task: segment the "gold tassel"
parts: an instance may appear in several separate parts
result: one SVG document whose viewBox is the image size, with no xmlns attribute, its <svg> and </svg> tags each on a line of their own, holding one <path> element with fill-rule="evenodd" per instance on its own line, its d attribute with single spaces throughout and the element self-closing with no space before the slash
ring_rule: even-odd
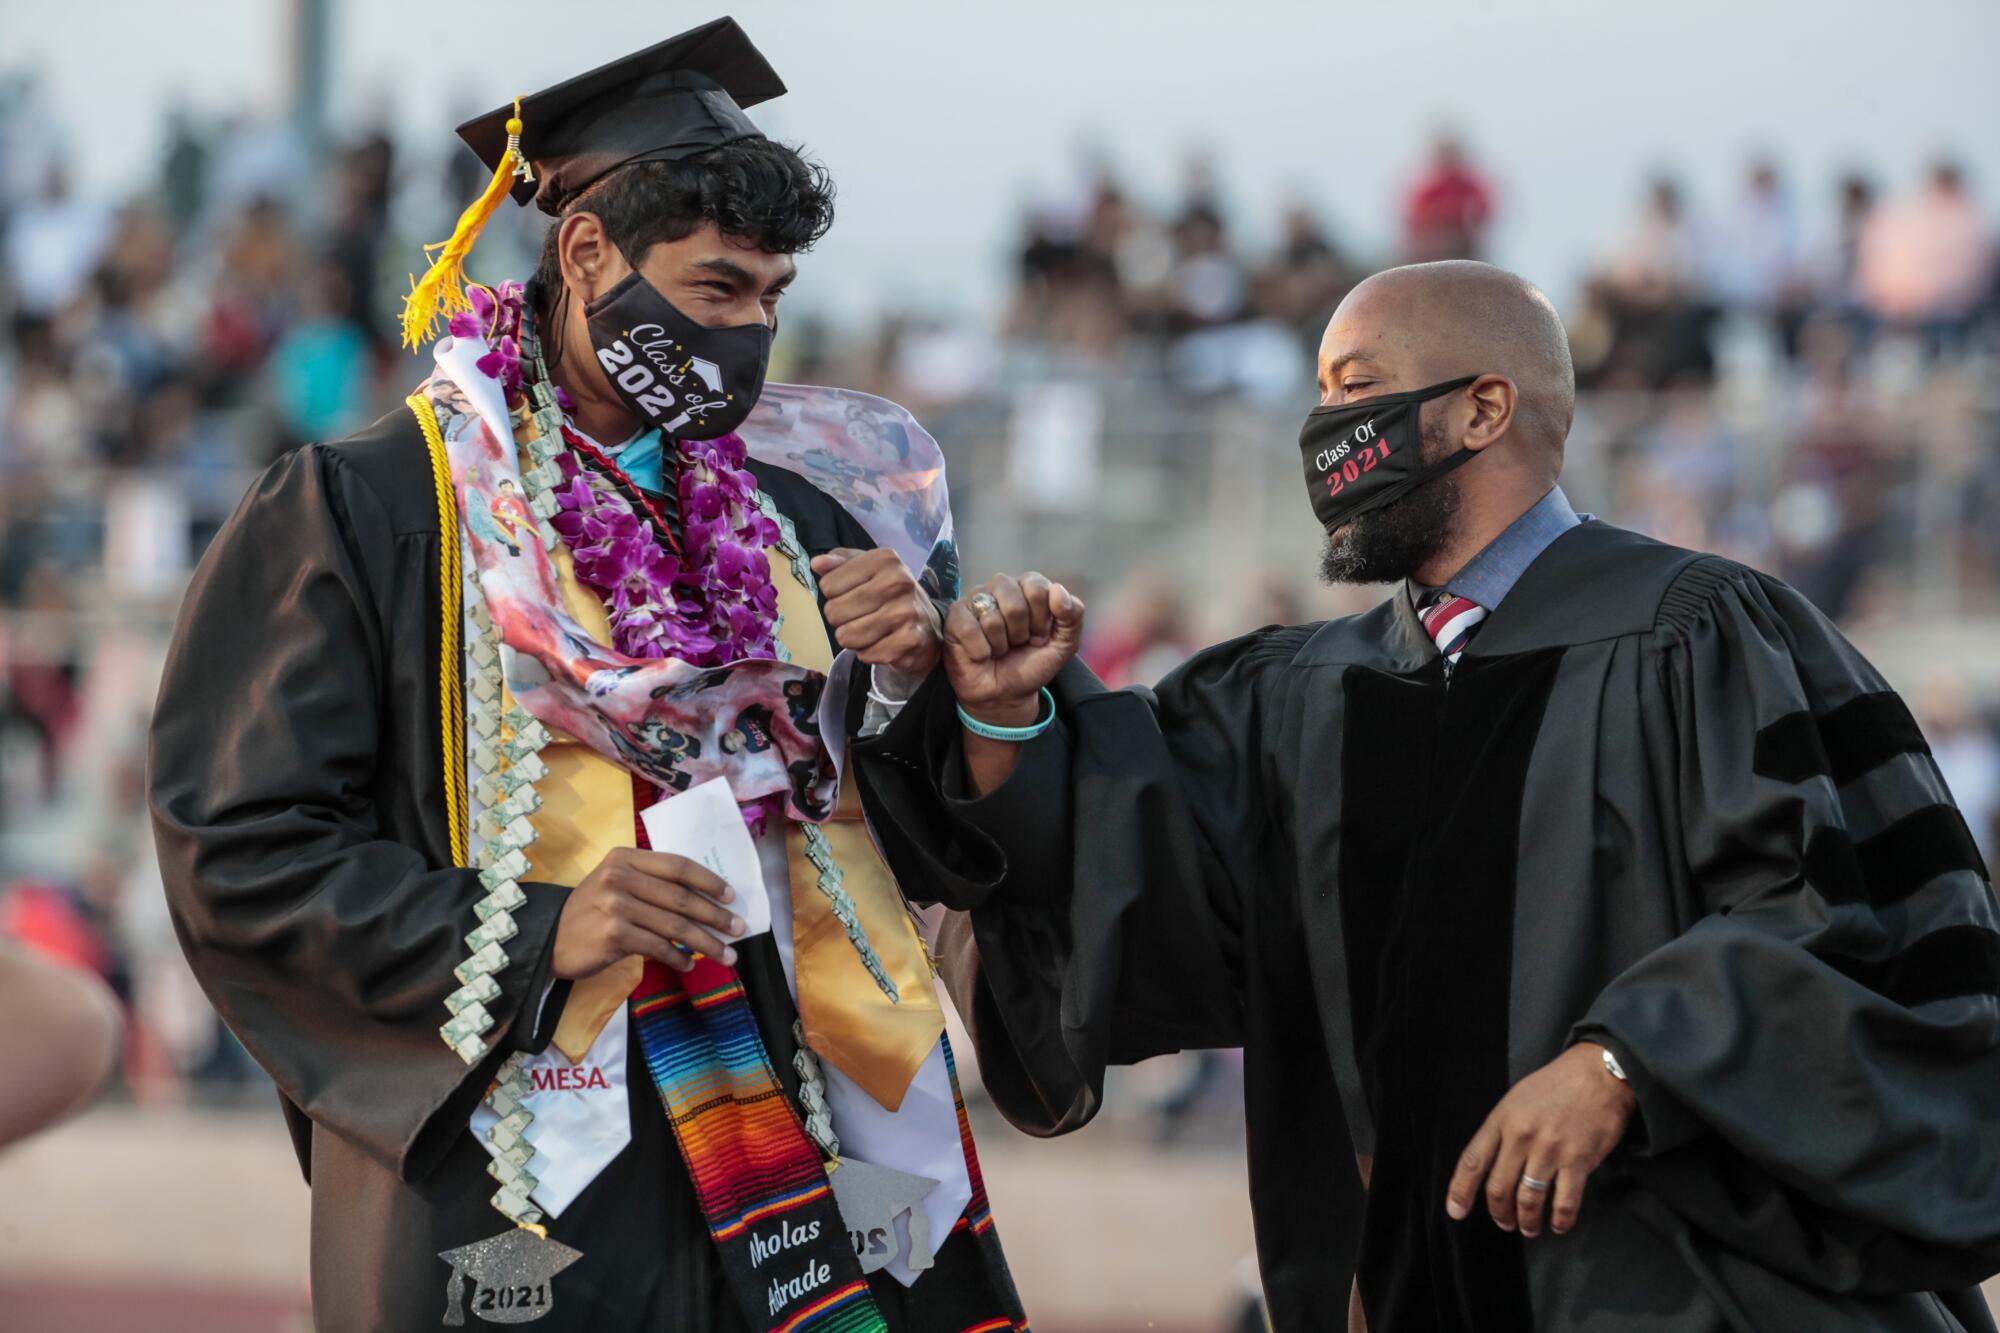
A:
<svg viewBox="0 0 2000 1333">
<path fill-rule="evenodd" d="M 424 247 L 426 255 L 441 251 L 421 279 L 412 278 L 412 288 L 405 300 L 402 323 L 404 345 L 412 350 L 435 336 L 438 321 L 472 308 L 465 291 L 464 262 L 483 228 L 510 193 L 514 179 L 533 180 L 519 146 L 523 127 L 520 117 L 520 98 L 515 99 L 515 115 L 507 121 L 508 144 L 483 195 L 462 213 L 449 240 Z"/>
</svg>

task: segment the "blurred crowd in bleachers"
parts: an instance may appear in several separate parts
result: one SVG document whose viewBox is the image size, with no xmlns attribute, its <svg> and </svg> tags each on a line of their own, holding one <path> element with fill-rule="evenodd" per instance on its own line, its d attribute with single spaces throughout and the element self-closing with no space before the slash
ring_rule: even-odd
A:
<svg viewBox="0 0 2000 1333">
<path fill-rule="evenodd" d="M 155 173 L 117 197 L 78 190 L 30 79 L 0 76 L 0 904 L 0 927 L 106 974 L 137 1012 L 126 1083 L 142 1097 L 255 1083 L 245 1060 L 209 1023 L 165 922 L 141 806 L 144 722 L 174 604 L 193 561 L 259 466 L 301 442 L 345 433 L 400 402 L 422 365 L 395 345 L 395 311 L 420 249 L 483 184 L 471 155 L 408 164 L 385 133 L 308 151 L 280 124 L 175 118 Z M 1087 589 L 1096 618 L 1086 655 L 1112 683 L 1153 680 L 1200 643 L 1271 620 L 1298 619 L 1356 605 L 1311 584 L 1313 529 L 1296 492 L 1296 424 L 1312 399 L 1312 353 L 1327 314 L 1362 275 L 1400 260 L 1490 255 L 1493 227 L 1522 183 L 1492 180 L 1469 145 L 1445 136 L 1412 169 L 1386 252 L 1358 250 L 1305 200 L 1255 205 L 1229 196 L 1197 157 L 1175 199 L 1141 199 L 1103 162 L 1023 209 L 1011 296 L 995 321 L 891 309 L 864 330 L 800 317 L 780 340 L 774 376 L 867 388 L 905 401 L 930 424 L 951 457 L 969 569 L 1035 562 Z M 1735 197 L 1702 202 L 1665 174 L 1646 186 L 1626 227 L 1569 275 L 1539 275 L 1569 317 L 1582 388 L 1570 487 L 1581 508 L 1672 540 L 1731 553 L 1790 578 L 1847 624 L 2000 614 L 2000 421 L 1994 214 L 1957 166 L 1946 159 L 1857 170 L 1826 192 L 1804 188 L 1772 160 L 1748 163 Z M 2000 754 L 1979 693 L 1945 669 L 1918 701 L 1942 762 L 1983 839 L 2000 809 Z M 1154 1075 L 1150 1100 L 1164 1133 L 1219 1105 L 1220 1057 Z M 509 209 L 479 253 L 491 276 L 528 269 L 539 219 Z M 1223 549 L 1245 553 L 1228 597 L 1213 592 Z"/>
</svg>

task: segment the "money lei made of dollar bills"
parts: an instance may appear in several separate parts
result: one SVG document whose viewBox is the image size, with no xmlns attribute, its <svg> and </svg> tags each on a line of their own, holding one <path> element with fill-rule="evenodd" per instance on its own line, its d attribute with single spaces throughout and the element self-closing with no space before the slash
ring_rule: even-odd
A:
<svg viewBox="0 0 2000 1333">
<path fill-rule="evenodd" d="M 552 738 L 544 726 L 517 705 L 502 712 L 502 675 L 498 638 L 481 590 L 475 563 L 467 558 L 463 592 L 469 797 L 473 815 L 474 861 L 487 894 L 473 908 L 480 923 L 464 938 L 471 955 L 454 970 L 461 987 L 446 998 L 452 1017 L 440 1029 L 442 1038 L 468 1064 L 476 1064 L 491 1052 L 485 1037 L 495 1023 L 486 1006 L 501 994 L 495 975 L 509 963 L 504 946 L 519 930 L 512 913 L 527 901 L 519 880 L 530 868 L 525 849 L 537 839 L 531 818 L 543 802 L 534 785 L 548 772 L 539 754 Z M 499 1118 L 486 1135 L 496 1154 L 487 1169 L 500 1185 L 490 1203 L 519 1226 L 537 1226 L 544 1216 L 530 1197 L 539 1180 L 528 1168 L 537 1151 L 524 1137 L 534 1117 L 524 1104 L 529 1088 L 525 1054 L 516 1053 L 502 1063 L 486 1102 Z M 524 477 L 544 548 L 553 551 L 559 539 L 548 519 L 557 511 L 552 487 L 561 481 L 555 459 L 560 447 L 561 412 L 543 375 L 531 388 L 532 428 L 523 431 Z"/>
<path fill-rule="evenodd" d="M 799 1099 L 804 1129 L 829 1159 L 828 1171 L 841 1160 L 840 1144 L 833 1127 L 831 1109 L 827 1100 L 825 1076 L 819 1060 L 807 1044 L 801 1020 L 795 1020 L 793 1026 L 795 1046 L 793 1066 L 799 1077 Z"/>
</svg>

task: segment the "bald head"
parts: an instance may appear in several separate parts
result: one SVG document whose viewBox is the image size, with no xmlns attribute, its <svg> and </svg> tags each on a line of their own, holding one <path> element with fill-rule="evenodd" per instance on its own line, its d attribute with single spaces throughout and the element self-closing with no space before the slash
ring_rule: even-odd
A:
<svg viewBox="0 0 2000 1333">
<path fill-rule="evenodd" d="M 1559 470 L 1562 446 L 1574 417 L 1575 387 L 1567 333 L 1554 306 L 1538 288 L 1519 276 L 1482 262 L 1451 260 L 1389 269 L 1365 280 L 1350 293 L 1333 315 L 1321 345 L 1319 372 L 1323 403 L 1341 402 L 1375 394 L 1401 392 L 1470 375 L 1502 376 L 1514 386 L 1512 417 L 1505 433 Z"/>
</svg>

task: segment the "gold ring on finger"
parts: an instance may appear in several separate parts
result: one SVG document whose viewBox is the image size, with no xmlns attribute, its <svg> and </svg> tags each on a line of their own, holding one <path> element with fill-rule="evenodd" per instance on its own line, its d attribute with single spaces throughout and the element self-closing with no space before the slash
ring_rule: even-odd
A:
<svg viewBox="0 0 2000 1333">
<path fill-rule="evenodd" d="M 982 620 L 999 609 L 997 602 L 990 594 L 982 592 L 974 595 L 969 601 L 968 605 L 975 617 Z"/>
</svg>

